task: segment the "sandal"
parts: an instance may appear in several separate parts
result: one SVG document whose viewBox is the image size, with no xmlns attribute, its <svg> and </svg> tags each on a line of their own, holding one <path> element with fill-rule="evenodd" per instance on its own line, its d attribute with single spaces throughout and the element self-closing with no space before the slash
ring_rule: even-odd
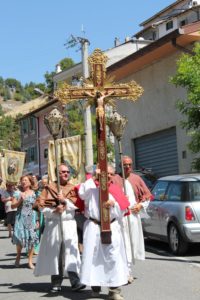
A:
<svg viewBox="0 0 200 300">
<path fill-rule="evenodd" d="M 15 265 L 16 268 L 19 268 L 20 266 L 20 261 L 18 260 L 16 260 L 14 265 Z"/>
</svg>

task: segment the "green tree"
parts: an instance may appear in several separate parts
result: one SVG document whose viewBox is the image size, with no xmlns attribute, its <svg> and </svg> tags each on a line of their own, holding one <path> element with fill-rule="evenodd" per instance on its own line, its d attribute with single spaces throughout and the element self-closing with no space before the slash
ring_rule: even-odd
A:
<svg viewBox="0 0 200 300">
<path fill-rule="evenodd" d="M 23 102 L 24 100 L 22 93 L 18 92 L 15 92 L 13 98 L 14 96 L 14 100 L 17 101 L 19 101 Z"/>
<path fill-rule="evenodd" d="M 11 95 L 9 87 L 5 86 L 3 90 L 2 96 L 3 96 L 4 101 L 8 101 L 7 100 L 11 99 Z"/>
<path fill-rule="evenodd" d="M 43 83 L 37 83 L 37 84 L 33 82 L 29 82 L 31 83 L 25 84 L 23 92 L 23 95 L 25 102 L 33 99 L 38 98 L 39 95 L 37 91 L 35 90 L 36 88 L 41 90 L 41 91 L 45 93 L 46 91 L 46 85 Z"/>
<path fill-rule="evenodd" d="M 52 94 L 54 90 L 54 87 L 53 78 L 56 74 L 56 72 L 55 71 L 49 72 L 47 71 L 44 75 L 46 83 L 47 89 L 46 87 L 46 92 L 50 94 Z M 59 63 L 61 65 L 61 69 L 64 70 L 66 70 L 70 68 L 75 64 L 73 60 L 70 58 L 66 58 L 62 59 Z"/>
<path fill-rule="evenodd" d="M 187 92 L 187 99 L 177 99 L 177 107 L 179 110 L 185 117 L 183 121 L 181 121 L 182 128 L 186 129 L 186 130 L 191 137 L 191 141 L 188 145 L 189 149 L 194 153 L 199 154 L 200 150 L 200 44 L 196 43 L 193 49 L 193 54 L 183 54 L 177 62 L 177 70 L 176 75 L 170 78 L 170 82 L 177 86 L 185 88 Z M 192 165 L 196 170 L 200 171 L 200 159 L 199 155 L 195 160 L 194 158 Z"/>
<path fill-rule="evenodd" d="M 54 90 L 54 87 L 53 78 L 56 73 L 54 71 L 49 73 L 48 71 L 47 71 L 44 76 L 45 78 L 47 88 L 46 92 L 47 90 L 47 93 L 52 94 Z"/>
<path fill-rule="evenodd" d="M 66 117 L 66 123 L 64 127 L 64 131 L 66 127 L 66 130 L 68 136 L 80 135 L 84 136 L 84 111 L 85 107 L 81 102 L 75 102 L 67 105 L 64 111 L 64 113 Z M 97 163 L 97 150 L 96 139 L 97 141 L 96 132 L 96 117 L 94 113 L 91 114 L 92 122 L 92 133 L 93 147 L 94 159 L 94 163 Z M 108 153 L 112 152 L 113 151 L 113 147 L 109 142 L 108 144 Z"/>
<path fill-rule="evenodd" d="M 10 88 L 14 88 L 18 91 L 21 91 L 22 89 L 22 87 L 21 82 L 13 78 L 7 78 L 5 81 L 5 85 L 9 87 Z"/>
<path fill-rule="evenodd" d="M 4 115 L 3 109 L 1 105 L 0 106 L 0 117 Z"/>
<path fill-rule="evenodd" d="M 4 84 L 5 86 L 4 82 L 3 77 L 0 76 L 0 95 L 1 95 L 4 88 Z"/>
<path fill-rule="evenodd" d="M 0 86 L 3 86 L 4 84 L 4 80 L 2 76 L 0 76 Z"/>
<path fill-rule="evenodd" d="M 71 103 L 73 104 L 69 104 L 66 106 L 64 114 L 66 115 L 66 124 L 65 124 L 68 135 L 69 136 L 80 135 L 78 134 L 83 135 L 84 133 L 84 126 L 83 111 L 81 105 L 80 105 L 76 103 Z"/>
<path fill-rule="evenodd" d="M 63 59 L 59 62 L 59 63 L 61 67 L 62 71 L 65 70 L 69 69 L 70 68 L 75 64 L 73 60 L 70 58 L 65 58 Z"/>
<path fill-rule="evenodd" d="M 4 80 L 2 79 L 4 78 L 0 77 L 0 96 L 3 97 L 4 95 L 4 81 L 1 81 L 1 79 Z"/>
<path fill-rule="evenodd" d="M 9 148 L 9 144 L 11 147 L 11 149 L 15 150 L 19 150 L 20 148 L 20 134 L 19 125 L 15 120 L 14 118 L 6 116 L 3 116 L 0 120 L 0 140 L 4 141 L 3 142 L 3 147 L 5 148 Z"/>
</svg>

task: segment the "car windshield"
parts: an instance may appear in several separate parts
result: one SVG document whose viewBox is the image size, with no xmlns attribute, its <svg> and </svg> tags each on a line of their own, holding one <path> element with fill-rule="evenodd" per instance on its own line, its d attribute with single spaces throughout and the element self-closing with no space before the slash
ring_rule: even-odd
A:
<svg viewBox="0 0 200 300">
<path fill-rule="evenodd" d="M 144 175 L 141 176 L 148 188 L 151 190 L 154 185 L 155 180 L 151 180 Z"/>
<path fill-rule="evenodd" d="M 156 200 L 163 201 L 164 199 L 165 194 L 168 184 L 168 182 L 166 181 L 162 181 L 161 180 L 157 181 L 157 182 L 152 190 L 152 194 L 153 194 L 155 198 L 153 199 Z"/>
<path fill-rule="evenodd" d="M 190 201 L 200 201 L 200 182 L 189 182 L 189 189 Z"/>
</svg>

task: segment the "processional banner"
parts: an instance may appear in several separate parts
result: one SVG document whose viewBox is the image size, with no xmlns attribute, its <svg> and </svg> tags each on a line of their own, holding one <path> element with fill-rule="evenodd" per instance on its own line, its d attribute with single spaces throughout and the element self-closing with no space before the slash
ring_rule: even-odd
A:
<svg viewBox="0 0 200 300">
<path fill-rule="evenodd" d="M 19 182 L 23 172 L 25 159 L 25 152 L 21 152 L 4 149 L 3 148 L 4 160 L 4 166 L 5 178 L 6 182 L 14 183 L 18 183 Z"/>
<path fill-rule="evenodd" d="M 84 164 L 84 159 L 82 147 L 82 139 L 80 135 L 76 135 L 78 136 L 69 137 L 61 139 L 57 139 L 56 141 L 57 145 L 58 159 L 58 164 L 63 163 L 67 164 L 68 167 L 70 171 L 71 177 L 70 181 L 74 184 L 76 184 L 84 181 L 85 177 Z M 52 181 L 56 181 L 56 171 L 55 173 L 56 163 L 55 154 L 54 141 L 50 139 L 49 143 L 48 152 L 48 168 L 49 180 Z"/>
</svg>

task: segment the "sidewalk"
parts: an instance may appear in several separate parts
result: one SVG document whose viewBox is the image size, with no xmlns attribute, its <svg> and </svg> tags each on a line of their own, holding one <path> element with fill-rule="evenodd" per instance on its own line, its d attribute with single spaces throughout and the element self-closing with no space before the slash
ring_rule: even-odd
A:
<svg viewBox="0 0 200 300">
<path fill-rule="evenodd" d="M 33 270 L 29 269 L 27 263 L 27 257 L 24 252 L 21 259 L 21 263 L 19 268 L 16 268 L 14 265 L 16 253 L 15 246 L 11 243 L 11 239 L 8 236 L 8 232 L 6 228 L 0 223 L 0 300 L 8 300 L 29 299 L 33 300 L 41 298 L 43 299 L 47 299 L 50 297 L 56 297 L 57 300 L 62 299 L 68 299 L 75 300 L 79 299 L 84 300 L 91 299 L 91 291 L 89 287 L 84 290 L 80 292 L 72 292 L 70 286 L 69 280 L 64 278 L 62 286 L 62 291 L 58 293 L 54 293 L 50 292 L 51 285 L 50 284 L 50 276 L 35 277 L 33 274 Z M 103 288 L 101 295 L 101 299 L 107 299 L 107 289 Z M 36 257 L 34 257 L 34 262 L 36 262 Z"/>
</svg>

